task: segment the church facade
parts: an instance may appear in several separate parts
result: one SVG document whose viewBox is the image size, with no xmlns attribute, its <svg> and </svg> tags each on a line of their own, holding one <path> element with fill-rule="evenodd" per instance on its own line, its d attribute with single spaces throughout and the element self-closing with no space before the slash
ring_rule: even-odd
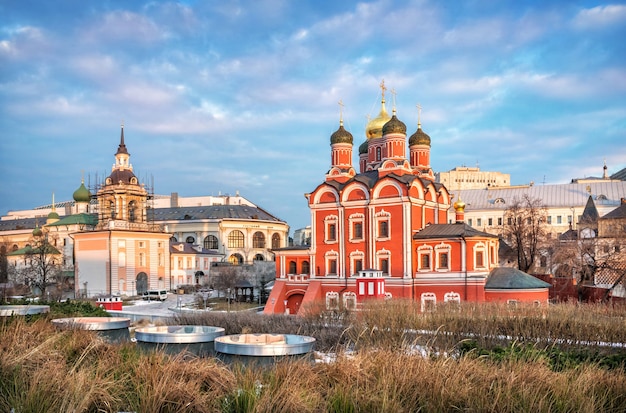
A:
<svg viewBox="0 0 626 413">
<path fill-rule="evenodd" d="M 468 227 L 463 221 L 464 203 L 460 200 L 451 206 L 452 196 L 444 185 L 436 182 L 430 163 L 431 138 L 422 130 L 419 118 L 416 131 L 407 139 L 406 125 L 397 117 L 395 107 L 390 117 L 385 106 L 385 89 L 383 84 L 380 114 L 368 123 L 365 133 L 366 139 L 358 148 L 358 171 L 353 165 L 353 135 L 344 128 L 342 118 L 338 130 L 330 136 L 331 164 L 324 181 L 306 196 L 312 217 L 310 246 L 275 249 L 277 265 L 276 281 L 264 311 L 268 313 L 298 313 L 303 307 L 318 302 L 326 303 L 327 308 L 350 308 L 369 296 L 389 299 L 402 298 L 419 300 L 425 308 L 447 301 L 485 301 L 509 296 L 495 291 L 491 294 L 486 287 L 489 274 L 498 265 L 498 237 Z M 533 294 L 516 293 L 514 300 L 547 300 L 547 289 L 543 285 L 539 290 L 531 288 Z M 457 214 L 456 222 L 447 223 L 448 210 L 453 206 Z"/>
</svg>

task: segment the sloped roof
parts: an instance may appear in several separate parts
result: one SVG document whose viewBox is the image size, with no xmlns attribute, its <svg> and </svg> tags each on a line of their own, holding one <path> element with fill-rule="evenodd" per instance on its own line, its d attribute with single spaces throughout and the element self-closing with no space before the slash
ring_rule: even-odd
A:
<svg viewBox="0 0 626 413">
<path fill-rule="evenodd" d="M 183 242 L 170 242 L 170 253 L 183 254 L 193 254 L 214 255 L 218 255 L 222 256 L 223 254 L 216 251 L 205 249 L 203 247 L 195 246 L 189 243 Z M 180 247 L 182 246 L 182 252 Z"/>
<path fill-rule="evenodd" d="M 29 254 L 36 254 L 39 252 L 39 248 L 32 248 L 29 244 L 29 246 L 24 247 L 14 251 L 7 253 L 7 256 L 19 256 Z M 47 244 L 46 253 L 58 255 L 56 254 L 61 254 L 59 250 L 52 245 L 48 244 Z"/>
<path fill-rule="evenodd" d="M 39 223 L 45 223 L 46 217 L 39 217 L 37 218 L 24 218 L 12 219 L 0 220 L 0 232 L 4 231 L 25 230 L 27 229 L 30 230 L 34 229 Z"/>
<path fill-rule="evenodd" d="M 624 168 L 610 176 L 610 179 L 618 179 L 624 181 L 626 181 L 626 168 Z"/>
<path fill-rule="evenodd" d="M 149 211 L 155 222 L 166 221 L 197 220 L 206 219 L 214 219 L 218 220 L 225 219 L 243 219 L 248 220 L 252 219 L 257 220 L 279 222 L 285 222 L 260 208 L 247 205 L 213 205 L 209 206 L 180 207 L 168 208 L 160 208 Z"/>
<path fill-rule="evenodd" d="M 327 181 L 323 184 L 327 184 L 339 190 L 354 182 L 359 182 L 364 184 L 370 189 L 374 187 L 379 180 L 387 178 L 392 178 L 409 186 L 414 180 L 419 180 L 425 188 L 433 184 L 436 190 L 438 190 L 445 185 L 440 183 L 419 177 L 419 176 L 408 173 L 407 174 L 399 175 L 392 173 L 381 177 L 378 170 L 374 170 L 365 172 L 356 175 L 344 183 L 342 183 L 335 181 Z"/>
<path fill-rule="evenodd" d="M 491 187 L 483 189 L 451 190 L 455 195 L 459 194 L 467 206 L 466 211 L 487 209 L 504 210 L 512 204 L 514 199 L 520 200 L 526 194 L 535 199 L 540 199 L 546 207 L 556 207 L 569 208 L 576 205 L 585 205 L 590 195 L 593 197 L 596 206 L 618 206 L 626 193 L 626 181 L 619 182 L 603 180 L 597 182 L 544 185 L 501 187 Z"/>
<path fill-rule="evenodd" d="M 98 222 L 98 217 L 94 214 L 81 213 L 77 214 L 66 216 L 54 223 L 45 226 L 55 226 L 74 225 L 78 225 L 82 224 L 91 226 L 95 226 Z"/>
<path fill-rule="evenodd" d="M 517 269 L 509 267 L 499 267 L 492 270 L 489 275 L 485 286 L 485 290 L 496 289 L 541 289 L 551 287 L 551 284 L 545 282 L 539 279 Z"/>
<path fill-rule="evenodd" d="M 619 219 L 626 218 L 626 203 L 622 203 L 621 205 L 612 211 L 606 214 L 601 218 L 603 219 Z"/>
<path fill-rule="evenodd" d="M 580 222 L 592 223 L 596 223 L 599 217 L 599 214 L 596 207 L 591 194 L 588 198 L 587 202 L 580 219 Z"/>
<path fill-rule="evenodd" d="M 413 239 L 456 238 L 467 237 L 465 238 L 474 237 L 479 237 L 498 238 L 498 236 L 477 230 L 464 223 L 455 223 L 453 224 L 432 224 L 427 226 L 423 229 L 413 235 Z"/>
</svg>

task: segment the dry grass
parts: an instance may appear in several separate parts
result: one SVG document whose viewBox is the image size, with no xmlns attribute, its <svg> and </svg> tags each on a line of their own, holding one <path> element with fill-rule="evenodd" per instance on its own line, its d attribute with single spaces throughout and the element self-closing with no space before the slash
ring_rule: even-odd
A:
<svg viewBox="0 0 626 413">
<path fill-rule="evenodd" d="M 589 362 L 576 363 L 574 368 L 554 369 L 545 353 L 528 336 L 549 342 L 542 337 L 569 337 L 573 342 L 563 346 L 567 349 L 582 347 L 582 342 L 626 342 L 625 314 L 623 310 L 588 306 L 559 306 L 549 309 L 523 308 L 511 309 L 495 306 L 466 306 L 421 315 L 412 303 L 396 301 L 392 303 L 371 303 L 358 314 L 310 312 L 306 317 L 264 316 L 249 313 L 211 314 L 190 318 L 178 318 L 174 323 L 215 325 L 225 327 L 228 334 L 246 332 L 268 332 L 310 335 L 318 338 L 319 349 L 331 349 L 337 352 L 336 362 L 315 364 L 304 360 L 285 360 L 265 369 L 228 366 L 213 358 L 201 359 L 174 357 L 158 352 L 146 353 L 139 351 L 133 343 L 110 345 L 88 331 L 57 331 L 46 318 L 29 321 L 21 317 L 0 321 L 0 411 L 39 412 L 63 411 L 68 412 L 131 411 L 142 412 L 431 412 L 448 411 L 515 412 L 522 411 L 555 412 L 597 411 L 616 412 L 626 411 L 626 366 L 606 369 Z M 476 350 L 462 356 L 455 350 L 468 333 L 506 336 L 534 344 L 528 351 L 502 353 L 499 357 L 481 356 Z M 502 346 L 502 339 L 477 337 L 482 348 Z M 426 357 L 414 353 L 416 343 L 430 345 L 436 350 Z"/>
</svg>

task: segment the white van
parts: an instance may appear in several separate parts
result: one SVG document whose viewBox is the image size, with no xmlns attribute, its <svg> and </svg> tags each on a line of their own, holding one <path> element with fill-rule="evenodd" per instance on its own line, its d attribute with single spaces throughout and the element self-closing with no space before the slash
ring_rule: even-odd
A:
<svg viewBox="0 0 626 413">
<path fill-rule="evenodd" d="M 167 290 L 149 290 L 143 293 L 143 299 L 146 300 L 156 300 L 163 301 L 167 299 L 167 294 L 168 296 Z"/>
</svg>

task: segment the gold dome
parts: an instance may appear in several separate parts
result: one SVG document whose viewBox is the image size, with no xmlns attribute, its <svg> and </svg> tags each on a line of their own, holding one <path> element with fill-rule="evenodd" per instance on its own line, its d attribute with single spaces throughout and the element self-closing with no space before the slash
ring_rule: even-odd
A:
<svg viewBox="0 0 626 413">
<path fill-rule="evenodd" d="M 366 135 L 367 139 L 379 138 L 382 137 L 383 132 L 382 131 L 383 127 L 391 118 L 386 110 L 385 104 L 384 94 L 381 103 L 381 109 L 379 115 L 375 118 L 369 121 L 366 127 Z"/>
<path fill-rule="evenodd" d="M 466 205 L 461 199 L 459 195 L 459 199 L 453 204 L 453 206 L 456 212 L 464 212 Z"/>
</svg>

